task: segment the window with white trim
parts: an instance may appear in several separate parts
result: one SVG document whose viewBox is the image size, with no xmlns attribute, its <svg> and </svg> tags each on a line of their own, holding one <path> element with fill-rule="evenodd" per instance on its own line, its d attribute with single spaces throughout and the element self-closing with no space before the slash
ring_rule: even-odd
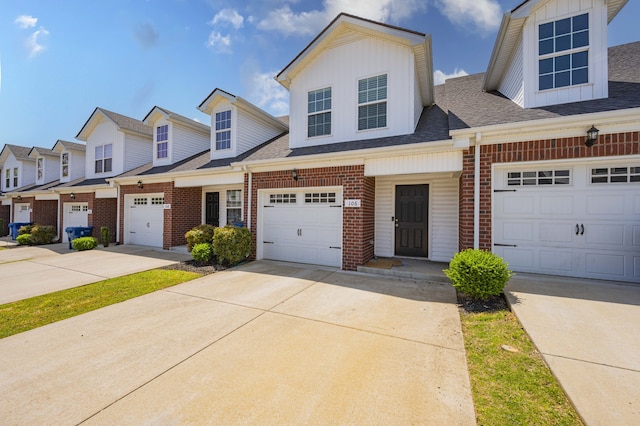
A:
<svg viewBox="0 0 640 426">
<path fill-rule="evenodd" d="M 146 197 L 135 197 L 133 203 L 135 205 L 147 205 L 148 203 L 148 198 Z"/>
<path fill-rule="evenodd" d="M 158 159 L 164 158 L 168 158 L 168 125 L 164 125 L 156 127 L 156 142 L 157 146 L 156 150 L 157 154 L 156 154 Z"/>
<path fill-rule="evenodd" d="M 6 169 L 5 172 L 5 179 L 6 179 L 5 183 L 5 187 L 6 189 L 10 188 L 11 180 L 11 169 Z"/>
<path fill-rule="evenodd" d="M 74 212 L 87 212 L 88 210 L 88 205 L 72 205 L 71 207 L 71 211 Z"/>
<path fill-rule="evenodd" d="M 365 130 L 369 129 L 382 128 L 387 126 L 387 74 L 377 76 L 358 80 L 358 130 Z"/>
<path fill-rule="evenodd" d="M 611 167 L 591 168 L 591 183 L 597 184 L 608 183 L 628 183 L 633 182 L 637 183 L 640 182 L 640 166 L 635 166 L 625 167 Z"/>
<path fill-rule="evenodd" d="M 106 145 L 95 146 L 95 173 L 103 173 L 112 171 L 112 144 L 104 144 Z"/>
<path fill-rule="evenodd" d="M 330 87 L 325 88 L 308 92 L 308 137 L 313 137 L 327 135 L 331 135 L 331 119 L 332 97 L 332 91 Z"/>
<path fill-rule="evenodd" d="M 296 204 L 296 193 L 285 193 L 283 194 L 270 194 L 270 198 L 269 200 L 270 204 Z"/>
<path fill-rule="evenodd" d="M 544 90 L 588 83 L 589 20 L 589 13 L 579 15 L 539 25 L 538 30 L 539 82 L 539 90 Z"/>
<path fill-rule="evenodd" d="M 567 185 L 571 183 L 571 175 L 570 170 L 564 169 L 566 170 L 552 170 L 530 171 L 507 172 L 507 186 L 535 186 L 558 185 Z"/>
<path fill-rule="evenodd" d="M 216 113 L 215 117 L 216 145 L 216 150 L 223 150 L 231 148 L 231 110 Z"/>
<path fill-rule="evenodd" d="M 62 178 L 63 177 L 68 177 L 69 175 L 69 153 L 65 152 L 61 155 Z"/>
<path fill-rule="evenodd" d="M 163 205 L 164 203 L 164 198 L 163 196 L 161 197 L 152 197 L 151 200 L 151 205 Z"/>
<path fill-rule="evenodd" d="M 226 195 L 226 204 L 227 220 L 227 224 L 231 224 L 242 221 L 242 213 L 241 209 L 242 207 L 241 190 L 227 190 Z"/>
<path fill-rule="evenodd" d="M 43 178 L 44 172 L 44 158 L 40 157 L 38 157 L 37 160 L 37 180 L 41 180 Z"/>
<path fill-rule="evenodd" d="M 320 193 L 305 193 L 305 204 L 328 203 L 336 203 L 336 192 L 322 192 Z"/>
<path fill-rule="evenodd" d="M 13 186 L 17 188 L 18 186 L 18 169 L 17 167 L 13 169 Z"/>
</svg>

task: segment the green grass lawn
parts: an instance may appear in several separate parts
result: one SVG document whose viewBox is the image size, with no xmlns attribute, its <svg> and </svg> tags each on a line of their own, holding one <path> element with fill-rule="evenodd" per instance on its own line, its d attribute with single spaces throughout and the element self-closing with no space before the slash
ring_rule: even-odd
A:
<svg viewBox="0 0 640 426">
<path fill-rule="evenodd" d="M 106 280 L 90 284 L 6 304 L 0 306 L 0 338 L 6 337 L 107 306 L 200 277 L 198 273 L 173 270 L 157 269 Z"/>
<path fill-rule="evenodd" d="M 559 385 L 514 315 L 508 309 L 495 312 L 469 313 L 461 313 L 461 319 L 476 415 L 478 425 L 581 425 L 582 422 Z M 502 349 L 501 345 L 508 345 L 520 351 L 515 353 Z"/>
</svg>

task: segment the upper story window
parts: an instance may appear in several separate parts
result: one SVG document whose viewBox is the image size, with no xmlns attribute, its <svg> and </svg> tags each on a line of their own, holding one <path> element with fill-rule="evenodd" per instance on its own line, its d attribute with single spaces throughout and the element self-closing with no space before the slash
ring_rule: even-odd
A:
<svg viewBox="0 0 640 426">
<path fill-rule="evenodd" d="M 6 169 L 5 172 L 5 188 L 8 189 L 11 185 L 11 169 Z"/>
<path fill-rule="evenodd" d="M 358 80 L 358 130 L 362 130 L 387 127 L 387 74 L 377 76 Z"/>
<path fill-rule="evenodd" d="M 106 145 L 95 146 L 95 173 L 112 172 L 112 144 L 104 144 Z"/>
<path fill-rule="evenodd" d="M 38 157 L 40 158 L 37 158 L 37 180 L 41 180 L 43 178 L 44 172 L 44 160 L 42 157 Z"/>
<path fill-rule="evenodd" d="M 216 129 L 216 150 L 231 149 L 231 110 L 216 113 L 215 119 L 216 119 L 215 125 Z"/>
<path fill-rule="evenodd" d="M 64 152 L 66 153 L 62 153 L 61 157 L 62 177 L 68 177 L 69 175 L 69 153 Z"/>
<path fill-rule="evenodd" d="M 331 110 L 332 96 L 331 87 L 321 89 L 308 92 L 308 137 L 327 135 L 331 135 Z"/>
<path fill-rule="evenodd" d="M 13 169 L 13 186 L 17 188 L 18 186 L 18 169 L 17 167 Z"/>
<path fill-rule="evenodd" d="M 538 31 L 539 65 L 539 90 L 551 89 L 587 83 L 588 79 L 589 17 L 588 13 L 540 25 Z"/>
<path fill-rule="evenodd" d="M 157 159 L 164 158 L 168 158 L 168 125 L 157 126 L 156 131 L 157 155 Z"/>
</svg>

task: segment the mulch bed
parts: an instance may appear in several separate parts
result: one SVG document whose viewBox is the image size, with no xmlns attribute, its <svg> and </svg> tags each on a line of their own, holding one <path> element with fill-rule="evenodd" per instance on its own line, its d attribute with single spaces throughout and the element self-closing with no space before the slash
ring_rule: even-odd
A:
<svg viewBox="0 0 640 426">
<path fill-rule="evenodd" d="M 461 312 L 468 313 L 493 312 L 504 310 L 509 310 L 509 307 L 503 294 L 497 296 L 493 296 L 485 300 L 474 299 L 457 291 L 457 303 Z"/>
<path fill-rule="evenodd" d="M 204 263 L 193 260 L 189 260 L 162 267 L 161 269 L 178 270 L 199 273 L 205 275 L 213 274 L 213 273 L 227 269 L 226 267 L 215 262 Z"/>
</svg>

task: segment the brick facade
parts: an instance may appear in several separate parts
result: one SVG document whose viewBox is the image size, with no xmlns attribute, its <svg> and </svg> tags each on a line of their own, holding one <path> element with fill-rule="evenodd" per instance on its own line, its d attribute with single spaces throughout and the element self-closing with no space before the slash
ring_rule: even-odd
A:
<svg viewBox="0 0 640 426">
<path fill-rule="evenodd" d="M 492 245 L 491 237 L 492 231 L 492 215 L 491 170 L 492 164 L 501 163 L 553 160 L 583 159 L 629 155 L 638 155 L 640 151 L 640 132 L 629 132 L 624 133 L 600 135 L 593 147 L 586 147 L 584 143 L 585 137 L 562 138 L 497 144 L 491 145 L 481 145 L 480 162 L 480 248 L 490 250 Z M 464 152 L 463 163 L 463 170 L 460 180 L 460 202 L 459 245 L 460 250 L 473 247 L 474 169 L 475 146 Z"/>
<path fill-rule="evenodd" d="M 258 190 L 265 189 L 275 189 L 338 186 L 343 187 L 343 199 L 361 199 L 361 208 L 343 208 L 342 266 L 343 270 L 356 270 L 357 266 L 364 264 L 374 256 L 374 242 L 375 177 L 364 177 L 364 165 L 352 166 L 328 167 L 297 170 L 298 180 L 294 180 L 290 170 L 258 173 L 253 173 L 251 187 L 252 201 L 251 212 L 245 212 L 245 223 L 247 214 L 251 214 L 251 220 L 254 246 L 253 257 L 255 258 L 256 237 L 259 224 L 257 216 L 258 196 Z M 248 204 L 248 176 L 245 177 L 244 203 Z"/>
<path fill-rule="evenodd" d="M 120 223 L 120 244 L 124 243 L 124 223 L 127 219 L 125 213 L 125 203 L 124 199 L 125 195 L 144 195 L 152 193 L 164 193 L 164 204 L 171 204 L 171 209 L 164 209 L 163 248 L 168 250 L 172 247 L 186 245 L 185 233 L 192 228 L 202 223 L 202 187 L 180 188 L 176 188 L 173 182 L 163 182 L 157 183 L 144 184 L 142 189 L 137 187 L 137 185 L 124 185 L 120 187 L 121 198 L 120 209 L 121 220 Z"/>
<path fill-rule="evenodd" d="M 117 198 L 95 198 L 95 193 L 79 193 L 75 194 L 75 198 L 71 198 L 70 194 L 60 194 L 59 212 L 62 222 L 61 232 L 65 232 L 65 230 L 68 225 L 64 223 L 64 203 L 87 203 L 88 209 L 91 213 L 88 214 L 87 222 L 87 226 L 93 226 L 92 236 L 101 241 L 100 229 L 103 225 L 109 227 L 111 234 L 111 242 L 115 242 L 115 236 L 117 224 Z"/>
<path fill-rule="evenodd" d="M 55 227 L 57 232 L 58 224 L 58 200 L 33 200 L 33 211 L 31 215 L 32 222 L 42 225 L 49 225 Z"/>
</svg>

